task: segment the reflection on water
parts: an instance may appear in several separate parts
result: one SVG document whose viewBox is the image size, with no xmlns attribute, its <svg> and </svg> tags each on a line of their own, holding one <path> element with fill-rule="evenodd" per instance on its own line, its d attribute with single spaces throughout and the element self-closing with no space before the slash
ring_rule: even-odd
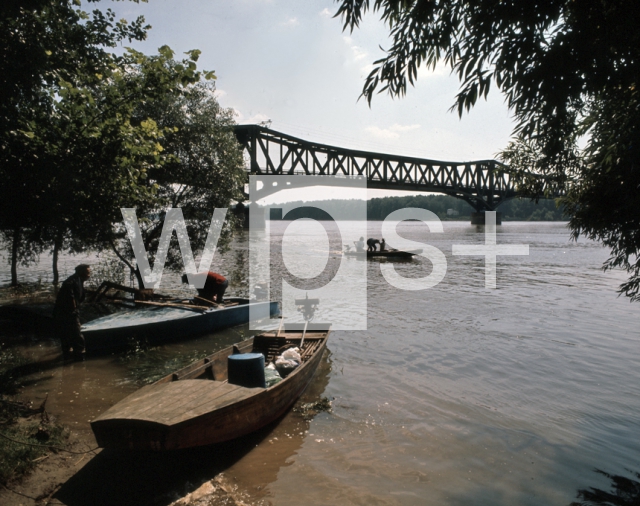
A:
<svg viewBox="0 0 640 506">
<path fill-rule="evenodd" d="M 485 290 L 483 257 L 452 257 L 452 244 L 484 244 L 483 229 L 460 222 L 444 222 L 444 234 L 432 234 L 419 222 L 405 222 L 398 228 L 401 236 L 433 245 L 446 255 L 447 273 L 443 281 L 431 290 L 409 292 L 392 288 L 381 275 L 379 261 L 367 261 L 367 331 L 333 331 L 328 344 L 332 354 L 323 379 L 322 395 L 334 399 L 332 413 L 323 413 L 298 428 L 292 413 L 244 453 L 240 452 L 226 470 L 239 486 L 280 506 L 306 504 L 472 505 L 566 505 L 576 498 L 576 491 L 609 490 L 611 479 L 637 469 L 640 452 L 640 347 L 638 343 L 638 305 L 617 297 L 616 288 L 625 278 L 624 273 L 600 271 L 608 251 L 591 241 L 571 242 L 565 225 L 557 223 L 506 223 L 497 229 L 497 244 L 529 244 L 530 255 L 497 257 L 497 290 Z M 252 334 L 246 326 L 167 346 L 126 357 L 113 355 L 63 367 L 54 367 L 30 376 L 24 394 L 38 403 L 49 392 L 48 410 L 79 431 L 89 431 L 87 421 L 175 363 L 209 353 Z M 214 270 L 233 275 L 234 284 L 242 286 L 242 268 L 238 267 L 248 255 L 233 250 L 223 257 L 216 257 Z M 420 256 L 409 262 L 392 263 L 400 276 L 422 278 L 432 272 L 429 260 Z M 37 339 L 23 352 L 45 357 L 56 345 Z M 161 282 L 167 291 L 182 289 L 179 281 L 167 273 Z M 380 223 L 369 223 L 369 237 L 380 237 Z M 606 469 L 608 474 L 594 475 L 593 468 Z M 274 233 L 282 233 L 287 223 L 280 223 Z M 349 306 L 344 305 L 341 316 L 349 317 Z M 592 496 L 580 495 L 579 500 L 590 501 Z M 317 320 L 323 320 L 321 303 Z"/>
<path fill-rule="evenodd" d="M 611 482 L 611 488 L 609 492 L 596 488 L 583 489 L 578 491 L 578 496 L 579 502 L 574 502 L 569 506 L 634 506 L 640 504 L 640 481 L 635 480 L 624 476 L 613 476 L 601 470 L 595 471 L 608 478 Z M 631 472 L 635 477 L 640 479 L 640 473 L 635 472 Z"/>
</svg>

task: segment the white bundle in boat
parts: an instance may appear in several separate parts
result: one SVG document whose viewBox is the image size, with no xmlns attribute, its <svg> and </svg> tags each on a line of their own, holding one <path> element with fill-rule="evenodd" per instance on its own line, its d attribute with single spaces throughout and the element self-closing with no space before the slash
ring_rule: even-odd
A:
<svg viewBox="0 0 640 506">
<path fill-rule="evenodd" d="M 276 368 L 280 374 L 284 377 L 288 374 L 294 369 L 300 365 L 301 361 L 300 353 L 298 347 L 294 348 L 291 348 L 287 350 L 281 355 L 276 358 L 275 364 Z"/>
</svg>

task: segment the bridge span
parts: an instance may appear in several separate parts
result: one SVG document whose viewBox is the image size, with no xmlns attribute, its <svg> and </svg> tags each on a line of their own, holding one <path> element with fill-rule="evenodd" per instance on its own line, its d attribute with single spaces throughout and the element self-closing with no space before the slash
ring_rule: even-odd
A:
<svg viewBox="0 0 640 506">
<path fill-rule="evenodd" d="M 310 175 L 366 177 L 368 188 L 391 190 L 434 192 L 446 194 L 465 200 L 475 209 L 478 222 L 483 222 L 484 211 L 493 211 L 502 203 L 517 196 L 515 182 L 506 171 L 507 167 L 495 160 L 460 162 L 441 161 L 355 150 L 326 145 L 304 140 L 257 125 L 236 125 L 234 134 L 250 158 L 249 173 L 260 175 Z M 264 196 L 283 188 L 263 188 Z"/>
</svg>

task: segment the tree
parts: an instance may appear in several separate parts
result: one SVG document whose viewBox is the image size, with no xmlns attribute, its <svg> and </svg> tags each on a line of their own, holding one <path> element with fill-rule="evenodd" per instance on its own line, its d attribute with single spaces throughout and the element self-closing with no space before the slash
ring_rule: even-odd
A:
<svg viewBox="0 0 640 506">
<path fill-rule="evenodd" d="M 64 249 L 76 252 L 103 245 L 99 238 L 110 230 L 112 223 L 121 220 L 120 207 L 147 205 L 157 200 L 156 185 L 148 182 L 149 171 L 162 165 L 167 158 L 160 143 L 164 132 L 152 119 L 137 116 L 136 111 L 148 100 L 159 100 L 167 94 L 179 94 L 190 84 L 199 80 L 200 74 L 196 70 L 197 51 L 181 62 L 174 62 L 172 50 L 164 46 L 156 56 L 147 56 L 130 49 L 121 57 L 115 58 L 107 73 L 97 80 L 92 77 L 87 80 L 77 79 L 75 84 L 61 81 L 56 90 L 57 97 L 50 120 L 46 125 L 39 125 L 33 136 L 45 143 L 46 169 L 39 171 L 42 194 L 38 196 L 40 215 L 37 225 L 41 240 L 52 242 L 54 254 L 54 282 L 56 253 Z"/>
<path fill-rule="evenodd" d="M 640 11 L 632 0 L 537 1 L 515 0 L 491 0 L 438 2 L 431 0 L 341 0 L 337 15 L 343 16 L 345 29 L 358 27 L 368 9 L 376 10 L 389 27 L 393 42 L 366 79 L 362 94 L 370 103 L 376 91 L 401 97 L 416 80 L 418 67 L 424 65 L 433 69 L 438 62 L 444 62 L 458 75 L 461 85 L 452 108 L 460 114 L 469 109 L 495 85 L 504 95 L 516 121 L 513 141 L 500 156 L 510 165 L 522 191 L 533 196 L 561 194 L 560 202 L 569 217 L 573 238 L 583 235 L 602 242 L 613 251 L 604 268 L 623 267 L 629 272 L 629 279 L 619 290 L 633 300 L 640 300 L 640 200 L 638 166 L 640 151 L 640 106 L 637 87 L 640 74 Z"/>
<path fill-rule="evenodd" d="M 0 230 L 18 243 L 12 245 L 12 252 L 23 252 L 19 258 L 17 254 L 12 255 L 12 285 L 17 284 L 16 267 L 18 260 L 31 258 L 43 249 L 45 236 L 37 232 L 43 225 L 44 207 L 42 196 L 50 193 L 51 179 L 45 176 L 52 171 L 49 155 L 52 146 L 50 135 L 46 138 L 39 134 L 48 132 L 62 85 L 72 88 L 80 83 L 84 86 L 99 81 L 111 71 L 115 58 L 106 50 L 124 40 L 141 40 L 145 38 L 148 27 L 143 26 L 144 21 L 142 17 L 131 23 L 115 20 L 115 14 L 110 10 L 105 13 L 96 10 L 90 16 L 78 8 L 79 2 L 68 0 L 8 0 L 0 5 L 0 179 L 4 182 L 0 188 Z M 30 237 L 30 242 L 21 241 L 28 228 Z"/>
<path fill-rule="evenodd" d="M 139 121 L 153 121 L 163 133 L 161 142 L 165 163 L 155 165 L 149 170 L 147 182 L 153 189 L 153 198 L 138 202 L 136 206 L 145 248 L 152 257 L 157 250 L 166 211 L 170 208 L 182 208 L 192 249 L 199 250 L 204 247 L 215 208 L 227 208 L 233 200 L 242 200 L 242 190 L 246 181 L 242 151 L 233 132 L 234 110 L 221 108 L 215 97 L 213 84 L 201 82 L 187 87 L 179 93 L 167 94 L 145 102 L 134 112 Z M 98 238 L 98 243 L 109 244 L 123 262 L 136 274 L 139 286 L 143 286 L 140 271 L 134 267 L 131 245 L 123 227 L 119 223 L 122 217 L 97 230 L 109 231 Z M 176 272 L 184 267 L 178 245 L 174 238 L 168 252 L 166 267 Z M 228 214 L 217 246 L 222 250 L 229 243 L 234 226 L 232 215 Z M 112 205 L 114 211 L 120 212 L 120 208 Z M 124 204 L 119 207 L 134 207 Z M 169 65 L 180 65 L 168 61 Z"/>
<path fill-rule="evenodd" d="M 192 86 L 202 79 L 215 79 L 215 73 L 197 70 L 198 50 L 189 51 L 186 58 L 175 61 L 173 51 L 164 45 L 156 56 L 148 56 L 129 48 L 121 57 L 108 52 L 108 48 L 125 39 L 140 40 L 147 36 L 142 17 L 131 23 L 116 21 L 113 12 L 94 11 L 91 18 L 67 0 L 34 1 L 30 7 L 17 7 L 1 12 L 0 24 L 15 35 L 8 37 L 1 64 L 6 69 L 28 54 L 35 53 L 34 63 L 7 77 L 7 102 L 0 111 L 0 177 L 7 183 L 0 192 L 0 230 L 12 239 L 12 283 L 17 283 L 16 262 L 28 262 L 46 247 L 53 249 L 54 283 L 57 279 L 57 257 L 61 251 L 79 252 L 91 248 L 113 248 L 126 260 L 127 248 L 123 247 L 120 208 L 135 207 L 148 220 L 168 207 L 184 206 L 196 247 L 203 244 L 204 222 L 208 226 L 214 207 L 227 207 L 231 198 L 238 197 L 244 176 L 242 156 L 232 132 L 233 114 L 218 107 L 211 86 Z M 163 222 L 151 222 L 147 246 L 152 246 Z M 170 266 L 176 266 L 176 254 L 170 256 Z M 228 229 L 222 237 L 222 244 L 230 238 Z"/>
</svg>

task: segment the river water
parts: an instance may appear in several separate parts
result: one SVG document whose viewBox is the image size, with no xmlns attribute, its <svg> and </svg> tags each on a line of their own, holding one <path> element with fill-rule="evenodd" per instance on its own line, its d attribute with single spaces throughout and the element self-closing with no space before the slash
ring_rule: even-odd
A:
<svg viewBox="0 0 640 506">
<path fill-rule="evenodd" d="M 444 222 L 444 234 L 430 234 L 421 222 L 403 222 L 398 229 L 401 236 L 435 246 L 447 257 L 447 271 L 443 281 L 428 290 L 407 291 L 394 288 L 382 277 L 380 260 L 366 260 L 367 290 L 367 330 L 334 330 L 328 344 L 329 352 L 304 400 L 332 399 L 332 410 L 305 421 L 293 412 L 223 468 L 225 474 L 253 499 L 280 505 L 361 505 L 477 505 L 569 505 L 579 491 L 591 487 L 610 490 L 611 481 L 598 471 L 630 477 L 640 470 L 640 353 L 638 324 L 639 306 L 617 296 L 616 287 L 626 278 L 623 272 L 603 272 L 600 268 L 608 252 L 598 244 L 587 240 L 570 241 L 566 224 L 507 222 L 497 228 L 497 244 L 529 244 L 529 255 L 497 257 L 497 289 L 486 289 L 483 257 L 451 255 L 453 244 L 484 244 L 484 228 L 461 222 Z M 37 400 L 49 395 L 47 408 L 76 430 L 89 433 L 88 421 L 152 378 L 192 359 L 256 333 L 243 326 L 208 336 L 141 352 L 90 359 L 84 364 L 52 368 L 33 376 L 23 393 Z M 231 252 L 215 260 L 216 268 L 232 278 L 230 293 L 247 294 L 248 238 L 240 235 Z M 392 262 L 397 272 L 404 277 L 422 278 L 431 272 L 431 261 L 418 256 L 409 262 Z M 55 342 L 39 339 L 22 351 L 44 357 L 56 352 Z M 163 291 L 179 290 L 178 278 L 167 274 Z M 381 222 L 369 222 L 367 235 L 379 238 Z M 287 223 L 273 225 L 272 236 L 284 233 Z"/>
</svg>

